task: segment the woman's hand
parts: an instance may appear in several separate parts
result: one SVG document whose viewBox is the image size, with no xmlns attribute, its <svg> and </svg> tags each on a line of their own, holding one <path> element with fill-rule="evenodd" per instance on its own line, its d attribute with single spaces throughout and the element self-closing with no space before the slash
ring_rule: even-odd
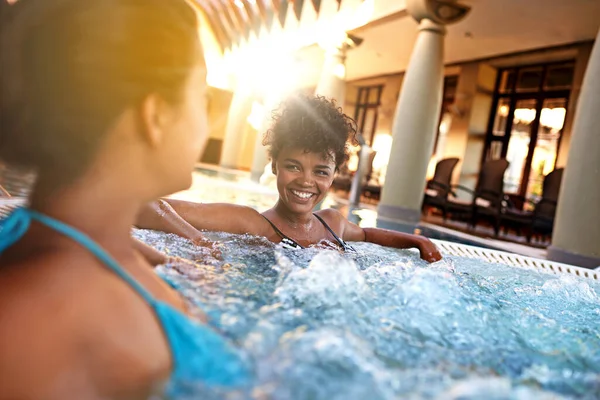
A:
<svg viewBox="0 0 600 400">
<path fill-rule="evenodd" d="M 428 238 L 419 236 L 417 246 L 416 246 L 419 250 L 420 254 L 420 258 L 430 263 L 438 261 L 442 259 L 442 257 L 439 251 L 433 242 L 431 242 Z"/>
<path fill-rule="evenodd" d="M 192 239 L 191 238 L 192 243 L 200 248 L 197 255 L 196 261 L 202 262 L 206 262 L 206 257 L 211 257 L 217 260 L 222 260 L 222 253 L 218 247 L 218 243 L 210 240 L 201 235 L 197 237 Z"/>
<path fill-rule="evenodd" d="M 442 256 L 436 246 L 427 238 L 423 236 L 400 232 L 377 228 L 364 228 L 362 230 L 365 236 L 364 240 L 368 242 L 374 243 L 385 246 L 403 249 L 410 248 L 417 248 L 420 252 L 420 258 L 430 263 L 438 261 L 442 259 Z M 353 237 L 347 237 L 351 240 L 357 240 Z"/>
</svg>

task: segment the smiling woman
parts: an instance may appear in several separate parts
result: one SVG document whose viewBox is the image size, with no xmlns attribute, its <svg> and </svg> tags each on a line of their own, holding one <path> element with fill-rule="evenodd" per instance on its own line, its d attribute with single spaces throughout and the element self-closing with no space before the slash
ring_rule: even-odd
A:
<svg viewBox="0 0 600 400">
<path fill-rule="evenodd" d="M 264 143 L 268 148 L 272 161 L 273 171 L 277 178 L 278 200 L 274 206 L 261 214 L 249 207 L 229 204 L 201 204 L 169 199 L 160 200 L 159 207 L 149 206 L 139 215 L 137 226 L 141 228 L 155 229 L 178 234 L 196 240 L 200 235 L 197 229 L 263 236 L 273 242 L 292 248 L 315 246 L 333 247 L 342 250 L 353 250 L 345 241 L 366 241 L 396 248 L 418 248 L 422 258 L 430 262 L 439 260 L 441 256 L 433 243 L 424 237 L 376 228 L 362 228 L 350 222 L 338 210 L 326 209 L 313 212 L 314 208 L 326 195 L 332 184 L 335 173 L 348 157 L 347 142 L 355 142 L 356 128 L 355 122 L 341 111 L 334 101 L 320 96 L 293 95 L 284 102 L 275 114 L 273 126 L 265 135 Z"/>
</svg>

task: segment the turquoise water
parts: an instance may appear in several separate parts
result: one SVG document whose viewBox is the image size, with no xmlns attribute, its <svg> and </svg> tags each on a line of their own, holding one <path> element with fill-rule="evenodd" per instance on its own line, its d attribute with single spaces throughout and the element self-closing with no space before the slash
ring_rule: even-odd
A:
<svg viewBox="0 0 600 400">
<path fill-rule="evenodd" d="M 285 250 L 261 238 L 214 233 L 208 235 L 221 243 L 223 261 L 208 258 L 202 251 L 181 238 L 151 231 L 135 231 L 136 236 L 160 249 L 204 264 L 159 267 L 181 285 L 179 289 L 191 302 L 200 305 L 210 317 L 210 323 L 232 341 L 252 363 L 254 375 L 251 386 L 235 391 L 208 390 L 197 383 L 191 384 L 189 398 L 273 399 L 595 399 L 600 397 L 600 285 L 593 281 L 546 274 L 468 259 L 450 257 L 428 266 L 412 250 L 397 250 L 366 243 L 352 243 L 359 253 L 353 255 L 318 249 Z"/>
</svg>

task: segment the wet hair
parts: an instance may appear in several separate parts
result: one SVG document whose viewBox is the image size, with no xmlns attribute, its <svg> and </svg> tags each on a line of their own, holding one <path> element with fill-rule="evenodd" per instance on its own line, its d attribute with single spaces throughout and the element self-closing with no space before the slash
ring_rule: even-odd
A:
<svg viewBox="0 0 600 400">
<path fill-rule="evenodd" d="M 88 166 L 111 126 L 126 109 L 137 106 L 150 94 L 157 94 L 173 105 L 182 100 L 185 84 L 192 71 L 202 60 L 195 10 L 184 0 L 20 0 L 10 6 L 4 5 L 2 14 L 0 76 L 0 158 L 10 164 L 36 169 L 41 174 L 51 175 L 53 180 L 63 181 L 73 179 Z"/>
<path fill-rule="evenodd" d="M 330 100 L 322 96 L 311 96 L 296 94 L 287 98 L 273 114 L 273 126 L 264 134 L 263 145 L 267 146 L 270 157 L 275 160 L 283 148 L 299 148 L 312 153 L 320 153 L 327 157 L 332 157 L 337 169 L 348 160 L 348 142 L 356 144 L 356 136 L 357 130 L 355 121 L 343 113 L 341 108 L 337 106 L 335 100 Z"/>
</svg>

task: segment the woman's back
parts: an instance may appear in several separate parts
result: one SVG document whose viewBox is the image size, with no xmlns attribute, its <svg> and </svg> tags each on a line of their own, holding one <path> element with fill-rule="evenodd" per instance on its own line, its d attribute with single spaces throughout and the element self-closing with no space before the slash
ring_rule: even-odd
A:
<svg viewBox="0 0 600 400">
<path fill-rule="evenodd" d="M 178 379 L 229 384 L 243 375 L 242 364 L 224 339 L 186 315 L 182 298 L 158 277 L 134 247 L 130 232 L 141 204 L 189 186 L 193 167 L 206 138 L 205 69 L 199 43 L 195 12 L 185 0 L 21 0 L 10 7 L 9 18 L 2 23 L 1 95 L 2 143 L 0 158 L 3 162 L 36 170 L 38 177 L 29 200 L 30 208 L 17 210 L 0 223 L 0 398 L 144 398 L 167 383 L 173 389 Z"/>
<path fill-rule="evenodd" d="M 148 394 L 148 382 L 166 381 L 172 366 L 166 340 L 153 311 L 140 296 L 85 248 L 59 234 L 39 225 L 34 225 L 20 241 L 5 252 L 0 260 L 0 287 L 4 289 L 0 306 L 0 386 L 10 398 L 67 398 L 74 393 L 101 394 L 110 398 L 146 398 Z M 181 308 L 183 303 L 154 273 L 140 256 L 120 258 L 120 264 L 157 298 Z"/>
</svg>

